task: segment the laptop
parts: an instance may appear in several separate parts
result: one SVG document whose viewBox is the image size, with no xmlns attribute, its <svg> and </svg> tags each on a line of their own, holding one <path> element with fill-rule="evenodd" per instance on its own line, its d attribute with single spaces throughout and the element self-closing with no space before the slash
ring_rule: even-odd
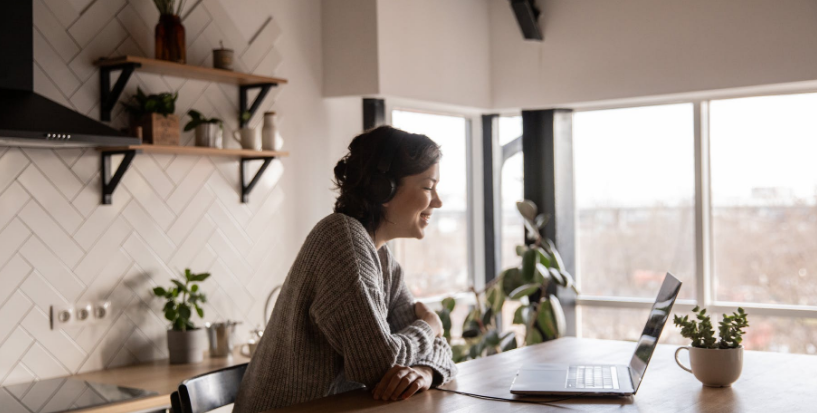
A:
<svg viewBox="0 0 817 413">
<path fill-rule="evenodd" d="M 616 365 L 589 363 L 579 365 L 553 364 L 536 364 L 519 369 L 510 389 L 511 393 L 522 395 L 577 396 L 626 396 L 633 395 L 637 392 L 653 353 L 680 289 L 682 283 L 671 274 L 667 272 L 629 365 Z"/>
</svg>

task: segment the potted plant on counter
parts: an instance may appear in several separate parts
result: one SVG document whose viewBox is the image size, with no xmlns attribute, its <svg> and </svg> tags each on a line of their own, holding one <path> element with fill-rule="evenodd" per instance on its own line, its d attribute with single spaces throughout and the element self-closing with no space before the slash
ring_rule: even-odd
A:
<svg viewBox="0 0 817 413">
<path fill-rule="evenodd" d="M 714 332 L 710 317 L 706 313 L 706 309 L 700 309 L 697 305 L 693 310 L 699 322 L 689 320 L 688 316 L 681 317 L 675 315 L 674 324 L 681 328 L 682 336 L 691 340 L 693 345 L 677 348 L 675 355 L 676 361 L 681 368 L 691 373 L 703 384 L 710 387 L 728 387 L 738 379 L 742 371 L 743 355 L 742 336 L 746 333 L 742 330 L 749 326 L 746 313 L 739 307 L 737 312 L 730 315 L 723 314 L 723 319 L 719 324 L 720 341 L 715 339 Z M 691 368 L 684 366 L 678 359 L 679 352 L 684 349 L 688 350 Z"/>
<path fill-rule="evenodd" d="M 170 281 L 174 284 L 170 288 L 156 287 L 152 291 L 155 296 L 168 300 L 163 308 L 166 319 L 172 323 L 167 332 L 168 347 L 171 364 L 197 363 L 202 361 L 204 351 L 207 347 L 206 330 L 195 327 L 191 319 L 194 310 L 199 317 L 205 316 L 200 304 L 206 302 L 206 297 L 199 289 L 197 282 L 205 281 L 210 275 L 209 273 L 193 274 L 189 269 L 185 269 L 184 282 L 174 279 Z"/>
<path fill-rule="evenodd" d="M 179 93 L 166 93 L 146 95 L 141 89 L 137 87 L 137 94 L 132 96 L 129 103 L 123 103 L 130 115 L 131 133 L 135 136 L 140 136 L 145 144 L 168 145 L 179 145 L 180 137 L 179 118 L 174 113 L 176 100 Z"/>
<path fill-rule="evenodd" d="M 215 118 L 206 118 L 199 112 L 192 109 L 188 111 L 188 115 L 191 119 L 184 127 L 185 132 L 195 129 L 195 142 L 196 146 L 216 148 L 222 148 L 223 142 L 223 123 L 221 119 Z"/>
</svg>

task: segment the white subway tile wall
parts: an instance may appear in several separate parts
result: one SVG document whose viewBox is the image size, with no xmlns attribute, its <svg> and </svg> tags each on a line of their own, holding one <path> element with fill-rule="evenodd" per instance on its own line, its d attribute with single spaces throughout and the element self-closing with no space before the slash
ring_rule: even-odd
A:
<svg viewBox="0 0 817 413">
<path fill-rule="evenodd" d="M 251 204 L 240 204 L 239 165 L 235 159 L 139 153 L 114 194 L 112 205 L 100 205 L 99 154 L 93 149 L 27 149 L 2 147 L 0 155 L 0 383 L 6 385 L 168 357 L 162 303 L 151 296 L 152 286 L 165 285 L 189 266 L 194 272 L 213 272 L 212 278 L 200 286 L 209 294 L 209 303 L 204 305 L 206 320 L 229 319 L 241 321 L 239 337 L 248 336 L 248 330 L 262 323 L 264 299 L 287 269 L 277 252 L 284 241 L 279 235 L 285 219 L 277 214 L 285 195 L 277 185 L 284 171 L 280 161 L 274 161 L 251 195 Z M 99 75 L 93 60 L 125 53 L 153 57 L 153 31 L 159 15 L 152 3 L 144 0 L 34 0 L 34 90 L 93 119 L 99 119 Z M 272 48 L 282 33 L 274 17 L 241 16 L 241 11 L 226 12 L 227 0 L 208 0 L 191 3 L 183 13 L 189 64 L 210 65 L 210 53 L 220 42 L 236 50 L 236 69 L 272 76 L 282 57 Z M 191 108 L 225 120 L 225 140 L 238 147 L 228 134 L 238 127 L 238 87 L 137 72 L 132 78 L 120 100 L 125 100 L 140 87 L 148 93 L 179 91 L 176 113 L 182 116 Z M 113 304 L 109 318 L 97 324 L 50 331 L 48 321 L 48 306 L 109 299 Z M 118 104 L 112 113 L 111 127 L 120 128 L 127 125 L 127 115 Z M 279 91 L 276 87 L 266 96 L 260 111 L 271 109 Z M 192 131 L 182 135 L 182 144 L 193 145 Z M 258 22 L 251 37 L 245 22 Z M 250 125 L 257 126 L 262 118 L 256 115 Z"/>
</svg>

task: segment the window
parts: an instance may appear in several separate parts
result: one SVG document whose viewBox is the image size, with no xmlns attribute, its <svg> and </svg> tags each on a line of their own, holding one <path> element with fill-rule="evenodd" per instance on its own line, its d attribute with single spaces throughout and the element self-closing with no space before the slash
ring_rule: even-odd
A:
<svg viewBox="0 0 817 413">
<path fill-rule="evenodd" d="M 524 225 L 523 220 L 516 208 L 516 202 L 524 199 L 523 180 L 524 173 L 523 168 L 523 154 L 520 150 L 507 157 L 501 167 L 501 221 L 500 228 L 501 234 L 500 255 L 501 259 L 498 271 L 521 264 L 521 258 L 515 253 L 515 247 L 524 242 Z M 515 140 L 521 139 L 522 131 L 522 120 L 520 116 L 514 117 L 499 117 L 499 143 L 503 148 L 503 153 L 508 151 Z M 517 149 L 521 149 L 520 144 Z"/>
<path fill-rule="evenodd" d="M 666 272 L 671 272 L 684 283 L 679 298 L 693 298 L 695 289 L 694 189 L 694 152 L 693 113 L 691 104 L 684 104 L 575 113 L 573 122 L 575 198 L 577 210 L 577 273 L 582 295 L 654 298 Z"/>
<path fill-rule="evenodd" d="M 441 146 L 443 157 L 440 163 L 440 180 L 436 189 L 444 205 L 434 213 L 423 240 L 407 239 L 397 239 L 390 244 L 406 276 L 406 281 L 413 294 L 419 298 L 450 294 L 467 290 L 471 281 L 469 265 L 471 230 L 470 232 L 468 161 L 468 121 L 465 117 L 448 116 L 399 110 L 393 110 L 392 115 L 392 125 L 409 132 L 424 134 Z"/>
<path fill-rule="evenodd" d="M 817 354 L 817 195 L 817 117 L 817 93 L 704 101 L 682 104 L 581 112 L 574 113 L 573 133 L 576 222 L 577 281 L 582 293 L 577 301 L 578 333 L 584 337 L 630 339 L 638 334 L 664 272 L 671 271 L 685 283 L 673 312 L 684 314 L 697 304 L 706 306 L 716 323 L 722 313 L 734 311 L 739 304 L 749 313 L 750 325 L 743 342 L 747 349 Z M 685 345 L 687 341 L 670 323 L 660 341 Z"/>
<path fill-rule="evenodd" d="M 712 101 L 710 109 L 711 123 L 710 141 L 711 157 L 713 252 L 715 284 L 715 299 L 720 301 L 817 306 L 817 161 L 814 156 L 817 152 L 817 94 L 806 94 Z"/>
</svg>

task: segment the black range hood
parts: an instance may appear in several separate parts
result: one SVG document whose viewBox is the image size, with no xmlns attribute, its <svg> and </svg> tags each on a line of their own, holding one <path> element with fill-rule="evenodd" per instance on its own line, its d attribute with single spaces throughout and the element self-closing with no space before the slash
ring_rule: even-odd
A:
<svg viewBox="0 0 817 413">
<path fill-rule="evenodd" d="M 32 0 L 15 0 L 4 5 L 4 13 L 0 13 L 0 48 L 5 55 L 0 64 L 0 146 L 64 147 L 117 146 L 137 145 L 142 142 L 139 138 L 127 136 L 123 133 L 61 105 L 33 92 L 33 7 Z"/>
</svg>

